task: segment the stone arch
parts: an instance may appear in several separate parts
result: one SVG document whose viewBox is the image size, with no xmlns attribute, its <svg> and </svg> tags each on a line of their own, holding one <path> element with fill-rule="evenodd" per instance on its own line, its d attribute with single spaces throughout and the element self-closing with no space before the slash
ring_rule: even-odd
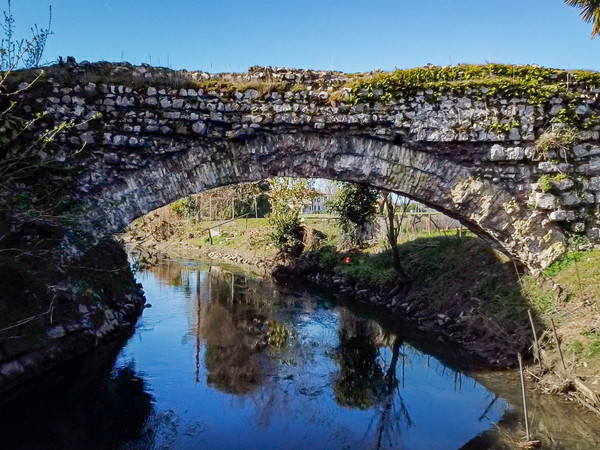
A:
<svg viewBox="0 0 600 450">
<path fill-rule="evenodd" d="M 118 156 L 105 156 L 102 170 L 99 166 L 96 172 L 105 174 L 105 179 L 94 180 L 95 187 L 83 199 L 94 213 L 89 216 L 91 227 L 100 234 L 118 232 L 139 216 L 185 196 L 226 185 L 263 180 L 272 176 L 314 177 L 362 183 L 396 192 L 426 204 L 459 220 L 467 227 L 513 258 L 534 269 L 544 265 L 544 261 L 554 260 L 562 251 L 564 236 L 544 223 L 542 216 L 522 207 L 522 202 L 501 185 L 492 183 L 451 155 L 445 154 L 437 147 L 421 143 L 396 145 L 386 141 L 345 134 L 290 133 L 263 135 L 247 140 L 216 140 L 193 138 L 179 143 L 175 152 L 169 138 L 157 146 L 155 156 L 135 167 L 123 170 L 112 170 Z M 466 155 L 474 149 L 462 148 Z M 80 182 L 87 185 L 88 179 Z"/>
<path fill-rule="evenodd" d="M 60 140 L 47 149 L 55 156 L 67 153 L 66 163 L 81 170 L 68 197 L 86 208 L 79 219 L 97 236 L 118 231 L 134 218 L 186 195 L 225 185 L 277 176 L 319 177 L 363 183 L 398 192 L 450 215 L 533 271 L 545 268 L 566 251 L 566 233 L 584 234 L 593 242 L 600 242 L 600 139 L 598 74 L 494 65 L 466 68 L 423 68 L 403 74 L 438 75 L 448 70 L 459 77 L 446 83 L 424 83 L 415 78 L 404 84 L 392 74 L 386 75 L 395 87 L 387 93 L 367 75 L 357 85 L 355 74 L 252 67 L 247 73 L 215 75 L 125 64 L 71 63 L 47 68 L 47 81 L 30 90 L 20 81 L 37 77 L 35 72 L 19 74 L 21 106 L 28 113 L 47 113 L 50 124 L 72 120 L 79 125 L 60 135 Z M 535 151 L 535 141 L 561 114 L 565 101 L 577 117 L 579 143 L 563 158 L 556 152 L 541 157 Z M 507 80 L 505 74 L 518 72 L 539 77 L 534 95 L 514 76 Z M 479 72 L 482 77 L 471 81 L 460 76 L 463 70 Z M 546 187 L 537 182 L 546 174 Z M 32 127 L 32 139 L 40 131 Z M 102 118 L 89 121 L 101 112 Z"/>
</svg>

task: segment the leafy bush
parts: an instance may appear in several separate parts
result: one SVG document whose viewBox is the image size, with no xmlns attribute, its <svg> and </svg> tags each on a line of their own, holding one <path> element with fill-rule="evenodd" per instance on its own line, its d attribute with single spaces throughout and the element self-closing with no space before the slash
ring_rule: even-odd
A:
<svg viewBox="0 0 600 450">
<path fill-rule="evenodd" d="M 299 215 L 291 212 L 283 214 L 280 214 L 270 217 L 270 222 L 273 226 L 273 230 L 269 237 L 280 251 L 296 255 L 301 253 L 303 246 L 304 228 L 302 227 Z"/>
<path fill-rule="evenodd" d="M 378 196 L 378 191 L 368 186 L 350 183 L 339 183 L 339 190 L 330 201 L 327 202 L 327 206 L 330 211 L 339 215 L 339 225 L 341 233 L 341 247 L 350 247 L 363 244 L 364 237 L 364 232 L 367 225 L 372 222 L 376 212 L 376 204 Z"/>
<path fill-rule="evenodd" d="M 176 214 L 178 218 L 182 218 L 189 219 L 195 215 L 196 211 L 196 203 L 194 197 L 185 197 L 178 200 L 170 205 L 172 211 Z"/>
<path fill-rule="evenodd" d="M 301 210 L 314 198 L 318 195 L 309 181 L 305 179 L 276 178 L 269 181 L 270 190 L 268 194 L 271 206 L 271 213 L 269 216 L 269 223 L 274 227 L 273 232 L 269 235 L 272 241 L 280 251 L 296 256 L 300 254 L 303 250 L 304 228 L 301 223 L 300 214 Z"/>
</svg>

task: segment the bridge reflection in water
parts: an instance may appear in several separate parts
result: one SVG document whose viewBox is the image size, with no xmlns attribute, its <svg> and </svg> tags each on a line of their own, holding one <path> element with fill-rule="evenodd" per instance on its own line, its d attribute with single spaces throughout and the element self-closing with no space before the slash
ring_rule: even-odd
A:
<svg viewBox="0 0 600 450">
<path fill-rule="evenodd" d="M 340 448 L 459 448 L 487 430 L 512 410 L 505 401 L 470 378 L 412 347 L 400 330 L 389 330 L 351 310 L 314 295 L 283 292 L 270 283 L 226 268 L 195 263 L 168 261 L 137 274 L 153 307 L 146 309 L 135 333 L 115 360 L 108 362 L 93 381 L 71 383 L 53 390 L 53 399 L 37 398 L 26 407 L 14 408 L 9 420 L 0 425 L 4 447 L 72 448 Z M 478 437 L 472 446 L 490 444 L 488 437 Z"/>
</svg>

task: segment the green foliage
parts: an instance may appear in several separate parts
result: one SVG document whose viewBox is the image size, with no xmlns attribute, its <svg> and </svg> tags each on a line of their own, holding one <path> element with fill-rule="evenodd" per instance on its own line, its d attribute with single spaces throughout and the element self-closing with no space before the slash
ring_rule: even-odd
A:
<svg viewBox="0 0 600 450">
<path fill-rule="evenodd" d="M 273 232 L 269 235 L 272 241 L 280 251 L 295 254 L 301 252 L 301 248 L 303 241 L 304 231 L 298 214 L 294 214 L 293 212 L 287 212 L 282 214 L 271 214 L 270 219 L 270 223 L 273 227 Z"/>
<path fill-rule="evenodd" d="M 561 108 L 557 115 L 555 119 L 557 123 L 561 123 L 571 127 L 575 127 L 579 126 L 579 118 L 576 112 L 573 104 L 569 104 L 565 107 Z"/>
<path fill-rule="evenodd" d="M 536 278 L 532 276 L 524 276 L 521 280 L 521 284 L 524 294 L 530 303 L 536 315 L 542 317 L 555 309 L 556 303 L 556 296 L 555 292 L 543 288 Z"/>
<path fill-rule="evenodd" d="M 505 123 L 496 122 L 492 122 L 487 126 L 487 130 L 495 133 L 508 132 L 513 128 L 518 128 L 522 125 L 519 121 L 515 120 L 511 120 Z"/>
<path fill-rule="evenodd" d="M 538 180 L 538 183 L 543 192 L 547 193 L 551 191 L 553 188 L 552 178 L 550 175 L 544 174 L 546 175 L 542 175 Z"/>
<path fill-rule="evenodd" d="M 576 250 L 581 246 L 585 246 L 590 244 L 590 242 L 587 236 L 586 235 L 574 234 L 570 234 L 568 237 L 568 247 L 572 249 Z"/>
<path fill-rule="evenodd" d="M 300 213 L 304 207 L 309 204 L 318 195 L 308 180 L 304 179 L 296 179 L 279 177 L 269 180 L 269 190 L 268 195 L 271 207 L 271 212 L 269 216 L 269 222 L 274 228 L 270 236 L 272 241 L 280 251 L 296 255 L 302 252 L 304 231 L 300 219 Z"/>
<path fill-rule="evenodd" d="M 339 263 L 341 259 L 340 255 L 336 251 L 335 247 L 330 245 L 331 246 L 326 246 L 321 248 L 318 255 L 319 264 L 323 267 L 324 270 L 331 270 Z"/>
<path fill-rule="evenodd" d="M 580 124 L 580 128 L 584 130 L 589 130 L 594 128 L 599 125 L 600 125 L 600 116 L 596 114 L 594 114 Z"/>
<path fill-rule="evenodd" d="M 415 95 L 418 91 L 433 90 L 435 95 L 448 92 L 463 93 L 470 88 L 487 88 L 486 95 L 521 96 L 529 98 L 532 105 L 540 106 L 554 94 L 566 91 L 567 83 L 579 83 L 587 85 L 600 83 L 600 74 L 592 73 L 579 77 L 579 73 L 575 73 L 533 66 L 518 66 L 495 64 L 486 65 L 466 65 L 447 67 L 428 66 L 414 69 L 398 70 L 392 73 L 379 73 L 359 80 L 351 85 L 350 103 L 380 101 L 385 102 L 395 98 L 403 98 Z M 377 91 L 383 92 L 382 96 L 376 95 Z"/>
<path fill-rule="evenodd" d="M 180 218 L 190 219 L 195 215 L 196 209 L 195 207 L 196 203 L 194 198 L 190 196 L 191 197 L 185 197 L 178 200 L 170 205 L 171 210 Z"/>
<path fill-rule="evenodd" d="M 350 264 L 344 264 L 341 268 L 343 274 L 351 280 L 360 282 L 374 286 L 391 288 L 396 278 L 396 272 L 394 268 L 388 251 L 375 255 L 370 255 L 366 257 L 361 257 L 357 255 L 351 258 Z"/>
<path fill-rule="evenodd" d="M 573 87 L 584 87 L 591 88 L 600 86 L 600 74 L 595 72 L 575 71 L 564 71 L 534 66 L 519 66 L 496 64 L 486 65 L 466 65 L 446 67 L 430 66 L 396 71 L 391 73 L 377 73 L 360 78 L 349 85 L 350 93 L 346 101 L 351 104 L 380 102 L 389 104 L 393 99 L 409 98 L 418 93 L 425 95 L 426 100 L 435 101 L 440 94 L 448 93 L 465 94 L 468 89 L 481 89 L 482 95 L 488 97 L 496 95 L 507 97 L 526 97 L 532 106 L 538 107 L 544 104 L 553 96 L 560 96 L 569 102 L 574 100 Z M 570 111 L 565 111 L 563 119 L 570 117 Z M 498 124 L 502 128 L 504 132 L 505 125 Z"/>
<path fill-rule="evenodd" d="M 573 251 L 569 251 L 563 255 L 560 259 L 556 261 L 551 265 L 544 271 L 544 275 L 548 277 L 552 277 L 560 273 L 561 271 L 570 266 L 574 263 L 581 260 L 586 254 L 586 252 Z"/>
<path fill-rule="evenodd" d="M 579 340 L 575 340 L 572 344 L 570 348 L 570 350 L 574 355 L 579 356 L 583 353 L 583 348 L 584 350 L 583 343 Z"/>
<path fill-rule="evenodd" d="M 600 338 L 596 338 L 595 340 L 591 341 L 588 347 L 588 349 L 585 355 L 589 358 L 593 358 L 599 355 L 600 355 Z"/>
<path fill-rule="evenodd" d="M 556 188 L 555 183 L 559 182 L 568 178 L 566 174 L 560 173 L 552 175 L 545 174 L 540 177 L 537 182 L 540 186 L 541 190 L 546 193 L 550 192 Z"/>
<path fill-rule="evenodd" d="M 351 183 L 338 183 L 339 190 L 327 204 L 327 208 L 332 212 L 339 215 L 339 225 L 341 233 L 342 245 L 350 247 L 350 246 L 362 244 L 362 231 L 367 224 L 371 222 L 376 212 L 376 204 L 378 196 L 378 191 L 368 186 Z"/>
<path fill-rule="evenodd" d="M 580 9 L 580 15 L 583 21 L 594 24 L 593 25 L 591 36 L 592 38 L 600 34 L 600 0 L 565 0 L 565 3 L 570 6 L 576 7 Z"/>
</svg>

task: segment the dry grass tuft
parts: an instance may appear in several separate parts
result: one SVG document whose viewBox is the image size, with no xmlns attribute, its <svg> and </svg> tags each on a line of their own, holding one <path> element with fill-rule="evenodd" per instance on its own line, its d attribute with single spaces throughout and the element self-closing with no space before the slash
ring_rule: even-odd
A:
<svg viewBox="0 0 600 450">
<path fill-rule="evenodd" d="M 558 152 L 566 161 L 567 157 L 567 152 L 570 151 L 577 140 L 578 131 L 574 128 L 566 126 L 553 126 L 553 127 L 544 131 L 538 138 L 535 145 L 537 156 L 547 160 L 549 155 L 552 151 Z"/>
</svg>

